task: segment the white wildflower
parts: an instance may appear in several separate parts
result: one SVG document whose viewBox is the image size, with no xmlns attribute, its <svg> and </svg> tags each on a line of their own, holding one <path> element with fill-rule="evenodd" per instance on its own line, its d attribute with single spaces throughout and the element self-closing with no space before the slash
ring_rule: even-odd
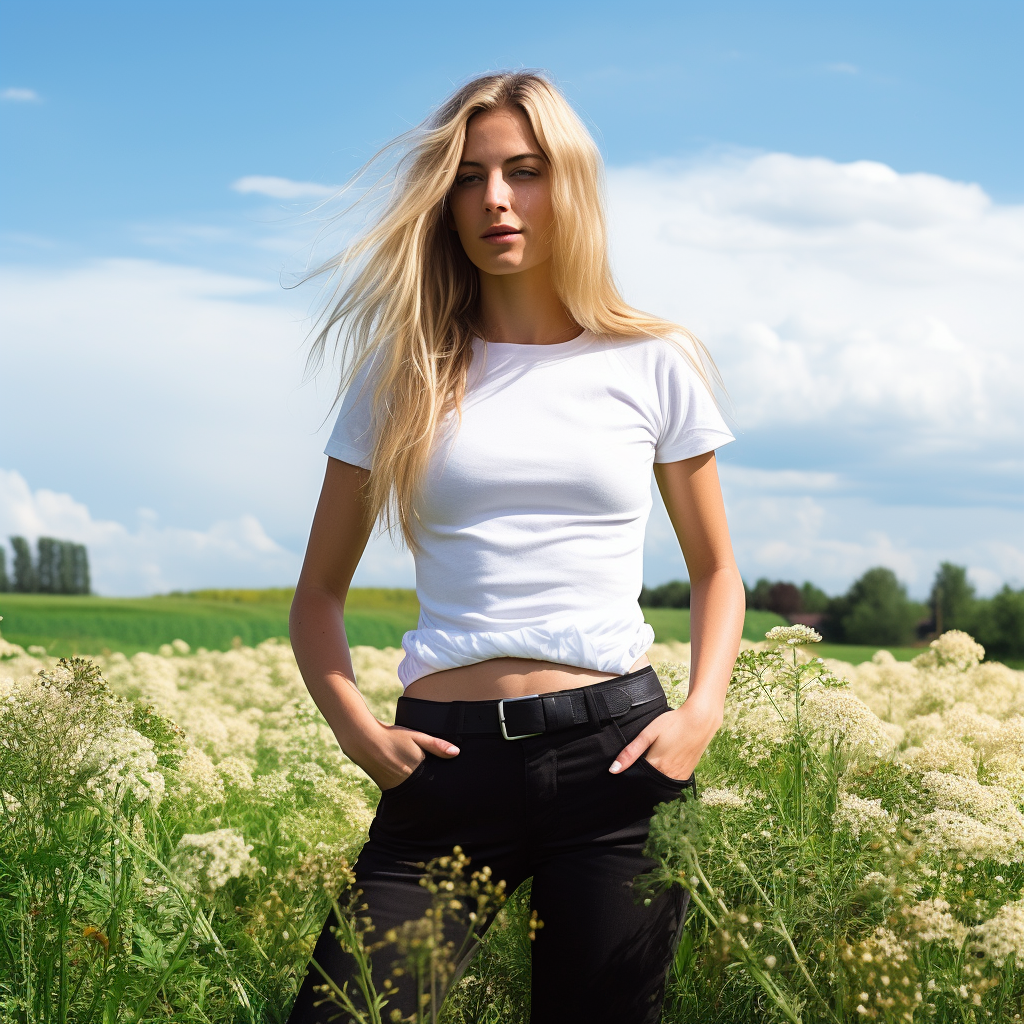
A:
<svg viewBox="0 0 1024 1024">
<path fill-rule="evenodd" d="M 288 779 L 287 773 L 283 771 L 275 771 L 259 777 L 255 781 L 255 786 L 253 798 L 254 802 L 267 806 L 280 803 L 287 799 L 294 789 Z"/>
<path fill-rule="evenodd" d="M 727 788 L 708 787 L 700 793 L 700 802 L 706 807 L 718 807 L 730 809 L 741 809 L 747 806 L 747 802 L 743 795 Z"/>
<path fill-rule="evenodd" d="M 780 645 L 799 646 L 810 643 L 820 642 L 822 638 L 813 628 L 800 624 L 772 627 L 766 634 L 766 640 L 771 643 Z"/>
<path fill-rule="evenodd" d="M 902 760 L 921 771 L 934 770 L 953 773 L 966 778 L 977 778 L 977 770 L 974 750 L 958 739 L 944 736 L 934 736 L 927 739 L 921 747 L 912 747 L 903 752 Z"/>
<path fill-rule="evenodd" d="M 978 943 L 978 948 L 998 966 L 1002 966 L 1011 954 L 1015 954 L 1018 962 L 1024 953 L 1024 899 L 1002 905 L 992 918 L 972 929 L 972 933 Z"/>
<path fill-rule="evenodd" d="M 173 652 L 178 655 L 184 656 L 189 654 L 191 649 L 189 644 L 185 641 L 181 639 L 176 639 L 171 642 L 171 647 Z"/>
<path fill-rule="evenodd" d="M 100 801 L 116 798 L 130 791 L 137 800 L 150 802 L 155 806 L 161 802 L 165 789 L 165 778 L 159 771 L 151 740 L 127 726 L 115 726 L 106 732 L 97 746 L 100 754 L 91 779 L 86 783 L 87 789 Z"/>
<path fill-rule="evenodd" d="M 922 901 L 903 910 L 909 925 L 914 932 L 918 942 L 948 942 L 956 946 L 961 946 L 969 934 L 969 929 L 958 921 L 950 913 L 950 904 L 939 897 Z"/>
<path fill-rule="evenodd" d="M 218 763 L 216 767 L 223 780 L 226 787 L 237 791 L 248 791 L 254 788 L 254 781 L 251 769 L 248 763 L 239 757 L 228 757 Z"/>
<path fill-rule="evenodd" d="M 938 809 L 921 817 L 917 823 L 926 845 L 935 856 L 948 857 L 951 853 L 958 854 L 972 860 L 991 860 L 1003 864 L 1010 864 L 1021 858 L 1019 839 L 1001 828 L 956 811 Z"/>
<path fill-rule="evenodd" d="M 176 770 L 174 792 L 176 797 L 198 808 L 222 802 L 225 794 L 223 781 L 209 756 L 194 747 L 189 747 Z"/>
<path fill-rule="evenodd" d="M 259 865 L 250 855 L 252 848 L 236 829 L 224 828 L 201 834 L 184 834 L 179 841 L 171 862 L 171 868 L 183 883 L 204 892 L 212 892 L 220 888 L 231 879 L 253 874 Z"/>
<path fill-rule="evenodd" d="M 961 672 L 965 672 L 974 667 L 984 659 L 985 649 L 968 634 L 958 630 L 949 630 L 928 645 L 935 653 L 939 665 L 951 665 Z"/>
<path fill-rule="evenodd" d="M 894 740 L 882 721 L 856 696 L 844 688 L 815 688 L 808 693 L 802 713 L 803 720 L 808 728 L 820 741 L 842 743 L 861 752 L 879 756 L 890 753 L 894 747 Z"/>
<path fill-rule="evenodd" d="M 839 802 L 833 817 L 833 823 L 838 828 L 846 828 L 856 839 L 866 835 L 893 834 L 896 830 L 896 823 L 892 816 L 881 805 L 881 799 L 865 799 L 849 793 L 840 793 Z"/>
</svg>

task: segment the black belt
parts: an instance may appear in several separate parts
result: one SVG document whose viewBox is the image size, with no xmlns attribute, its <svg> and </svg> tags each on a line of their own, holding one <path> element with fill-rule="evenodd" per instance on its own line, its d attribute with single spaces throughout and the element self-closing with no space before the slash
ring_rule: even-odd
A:
<svg viewBox="0 0 1024 1024">
<path fill-rule="evenodd" d="M 507 740 L 516 740 L 564 729 L 590 722 L 599 724 L 622 716 L 632 708 L 665 695 L 654 668 L 648 666 L 640 670 L 580 688 L 494 701 L 464 701 L 440 702 L 401 697 L 398 702 L 395 724 L 433 734 L 500 734 Z"/>
</svg>

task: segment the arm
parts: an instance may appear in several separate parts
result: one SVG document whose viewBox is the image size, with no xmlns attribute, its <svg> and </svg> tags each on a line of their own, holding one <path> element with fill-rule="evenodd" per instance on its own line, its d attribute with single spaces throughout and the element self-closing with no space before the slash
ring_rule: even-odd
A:
<svg viewBox="0 0 1024 1024">
<path fill-rule="evenodd" d="M 655 465 L 655 476 L 688 568 L 691 584 L 691 664 L 688 698 L 681 708 L 657 717 L 620 754 L 611 768 L 612 773 L 625 769 L 646 752 L 649 762 L 671 778 L 687 779 L 722 722 L 725 695 L 741 637 L 745 605 L 743 585 L 733 555 L 713 452 L 678 462 Z"/>
<path fill-rule="evenodd" d="M 395 726 L 385 726 L 372 716 L 356 686 L 344 623 L 344 607 L 350 583 L 372 529 L 363 498 L 363 489 L 369 477 L 368 471 L 330 457 L 289 619 L 291 642 L 300 671 L 315 703 L 334 732 L 343 751 L 383 789 L 394 787 L 412 772 L 427 751 L 445 757 L 456 756 L 458 748 L 440 738 Z"/>
</svg>

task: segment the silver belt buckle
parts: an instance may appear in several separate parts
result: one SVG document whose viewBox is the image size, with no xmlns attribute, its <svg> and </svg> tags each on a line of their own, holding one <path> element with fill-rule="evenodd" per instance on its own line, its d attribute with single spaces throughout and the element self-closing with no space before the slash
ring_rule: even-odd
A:
<svg viewBox="0 0 1024 1024">
<path fill-rule="evenodd" d="M 509 702 L 520 701 L 540 697 L 539 693 L 515 698 L 506 698 L 498 701 L 498 713 L 500 729 L 501 733 L 505 740 L 517 740 L 542 735 L 542 733 L 535 733 L 516 735 L 510 735 L 507 733 L 503 707 L 504 703 Z"/>
</svg>

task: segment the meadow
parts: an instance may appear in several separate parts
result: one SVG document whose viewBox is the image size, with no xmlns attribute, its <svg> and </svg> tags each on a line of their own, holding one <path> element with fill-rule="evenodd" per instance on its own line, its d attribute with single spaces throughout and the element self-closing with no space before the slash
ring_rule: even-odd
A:
<svg viewBox="0 0 1024 1024">
<path fill-rule="evenodd" d="M 183 639 L 192 649 L 227 650 L 237 643 L 252 647 L 268 639 L 287 637 L 288 610 L 293 591 L 290 587 L 257 590 L 219 589 L 143 598 L 117 598 L 7 593 L 0 595 L 0 625 L 6 638 L 22 647 L 43 648 L 50 656 L 97 655 L 118 651 L 130 656 L 142 651 L 155 652 L 174 639 Z M 416 627 L 419 609 L 414 590 L 357 587 L 350 592 L 345 616 L 351 644 L 381 648 L 399 646 L 403 633 Z M 657 642 L 689 641 L 689 609 L 644 608 L 645 619 L 654 627 Z M 760 640 L 771 626 L 786 624 L 784 619 L 768 611 L 748 610 L 745 619 L 743 638 L 753 641 Z M 828 656 L 856 663 L 871 659 L 877 647 L 826 644 Z M 908 660 L 921 652 L 919 648 L 897 648 L 892 651 L 898 660 Z"/>
<path fill-rule="evenodd" d="M 1020 1021 L 1024 993 L 1024 673 L 984 661 L 982 649 L 963 633 L 948 633 L 907 663 L 882 650 L 860 665 L 818 658 L 804 627 L 783 627 L 762 645 L 745 644 L 734 675 L 723 726 L 698 768 L 700 799 L 662 805 L 655 817 L 650 848 L 658 866 L 642 886 L 685 885 L 693 905 L 669 980 L 664 1022 L 683 1022 Z M 282 1022 L 316 936 L 365 836 L 378 793 L 369 778 L 343 755 L 307 695 L 288 645 L 278 640 L 194 653 L 180 637 L 160 652 L 116 653 L 67 662 L 0 641 L 0 972 L 0 1020 L 18 1022 Z M 510 896 L 482 950 L 437 1016 L 449 1024 L 524 1024 L 528 1016 L 529 940 L 528 890 Z M 359 687 L 378 718 L 393 720 L 399 650 L 357 646 L 353 652 Z M 684 700 L 690 651 L 676 640 L 651 650 L 673 704 Z M 434 921 L 410 926 L 421 969 L 442 975 L 445 950 Z M 359 939 L 358 918 L 348 914 L 349 936 Z M 459 877 L 459 893 L 480 890 Z"/>
</svg>

